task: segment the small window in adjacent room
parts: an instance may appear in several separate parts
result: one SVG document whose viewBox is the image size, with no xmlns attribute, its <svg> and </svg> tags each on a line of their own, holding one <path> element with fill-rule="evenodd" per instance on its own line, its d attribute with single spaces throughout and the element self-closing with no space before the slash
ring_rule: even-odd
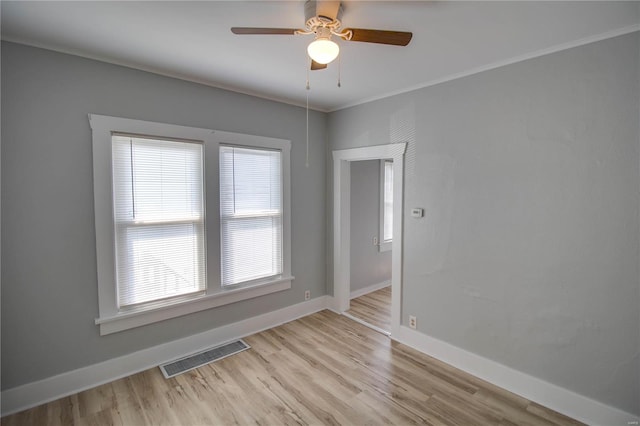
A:
<svg viewBox="0 0 640 426">
<path fill-rule="evenodd" d="M 386 251 L 391 250 L 393 235 L 393 161 L 389 160 L 381 160 L 380 177 L 380 236 L 379 238 L 380 242 L 379 246 L 381 251 Z"/>
</svg>

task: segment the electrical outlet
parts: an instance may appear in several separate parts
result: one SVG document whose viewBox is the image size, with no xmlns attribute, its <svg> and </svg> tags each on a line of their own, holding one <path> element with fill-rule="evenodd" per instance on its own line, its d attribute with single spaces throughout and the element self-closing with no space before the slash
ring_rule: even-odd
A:
<svg viewBox="0 0 640 426">
<path fill-rule="evenodd" d="M 417 321 L 416 316 L 409 316 L 409 327 L 413 329 L 416 329 L 417 325 Z"/>
<path fill-rule="evenodd" d="M 304 296 L 305 300 L 310 300 L 310 292 L 308 289 L 306 292 L 305 290 Z"/>
<path fill-rule="evenodd" d="M 375 236 L 373 238 L 373 245 L 376 246 L 378 245 L 379 241 L 378 242 L 378 238 L 379 237 Z"/>
</svg>

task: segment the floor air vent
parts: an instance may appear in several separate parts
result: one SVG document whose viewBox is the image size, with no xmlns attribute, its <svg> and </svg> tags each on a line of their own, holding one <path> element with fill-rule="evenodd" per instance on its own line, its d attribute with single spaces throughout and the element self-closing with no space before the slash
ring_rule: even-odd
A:
<svg viewBox="0 0 640 426">
<path fill-rule="evenodd" d="M 216 361 L 235 354 L 250 348 L 251 347 L 242 340 L 238 340 L 197 353 L 175 361 L 161 365 L 160 368 L 165 378 L 170 378 L 212 362 Z"/>
</svg>

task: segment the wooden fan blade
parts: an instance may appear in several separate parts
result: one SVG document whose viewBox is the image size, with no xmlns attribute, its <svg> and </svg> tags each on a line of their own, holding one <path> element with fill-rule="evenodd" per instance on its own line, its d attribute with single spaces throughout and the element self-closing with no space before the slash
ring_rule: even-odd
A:
<svg viewBox="0 0 640 426">
<path fill-rule="evenodd" d="M 294 35 L 297 29 L 281 28 L 263 28 L 241 27 L 232 27 L 231 29 L 232 33 L 240 35 Z"/>
<path fill-rule="evenodd" d="M 352 36 L 350 41 L 354 41 L 374 43 L 403 46 L 406 46 L 410 41 L 412 37 L 412 33 L 410 32 L 392 31 L 350 28 L 346 30 L 352 31 Z"/>
<path fill-rule="evenodd" d="M 318 70 L 325 69 L 327 68 L 327 64 L 321 64 L 313 60 L 311 60 L 311 70 Z"/>
<path fill-rule="evenodd" d="M 316 15 L 328 18 L 332 20 L 337 19 L 341 4 L 340 1 L 326 0 L 316 0 Z"/>
</svg>

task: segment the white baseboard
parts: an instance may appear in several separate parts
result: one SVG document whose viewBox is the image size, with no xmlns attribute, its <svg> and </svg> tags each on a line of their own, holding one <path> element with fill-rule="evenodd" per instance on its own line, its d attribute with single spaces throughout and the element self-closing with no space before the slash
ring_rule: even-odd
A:
<svg viewBox="0 0 640 426">
<path fill-rule="evenodd" d="M 325 309 L 337 312 L 334 296 L 323 296 L 314 299 L 181 339 L 156 346 L 113 359 L 3 391 L 0 396 L 2 404 L 2 417 L 70 395 L 154 367 L 158 365 L 213 346 L 250 335 Z M 401 325 L 399 334 L 391 336 L 394 340 L 412 347 L 428 355 L 514 393 L 590 425 L 620 425 L 637 424 L 639 417 L 557 386 L 421 333 Z"/>
<path fill-rule="evenodd" d="M 373 284 L 368 286 L 351 292 L 350 295 L 350 299 L 353 299 L 364 295 L 381 289 L 387 287 L 391 285 L 391 281 L 384 281 L 384 282 Z"/>
<path fill-rule="evenodd" d="M 437 359 L 525 398 L 580 421 L 590 425 L 619 425 L 638 424 L 639 417 L 529 375 L 416 331 L 405 326 L 401 326 L 399 335 L 391 338 Z"/>
<path fill-rule="evenodd" d="M 158 365 L 210 347 L 259 332 L 325 309 L 329 303 L 328 296 L 322 296 L 291 306 L 170 342 L 149 348 L 116 358 L 3 391 L 0 396 L 2 404 L 2 416 L 18 412 L 42 404 L 152 368 Z"/>
<path fill-rule="evenodd" d="M 326 309 L 330 310 L 335 313 L 340 314 L 341 314 L 340 310 L 338 307 L 336 300 L 334 296 L 325 296 L 326 304 Z"/>
</svg>

